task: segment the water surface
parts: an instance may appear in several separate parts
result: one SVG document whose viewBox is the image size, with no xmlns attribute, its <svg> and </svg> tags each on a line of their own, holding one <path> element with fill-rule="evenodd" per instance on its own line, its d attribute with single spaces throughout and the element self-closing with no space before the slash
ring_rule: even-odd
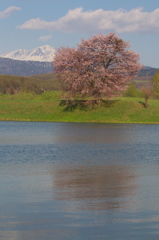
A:
<svg viewBox="0 0 159 240">
<path fill-rule="evenodd" d="M 159 239 L 159 146 L 159 125 L 123 124 L 59 123 L 27 122 L 0 122 L 0 238 L 3 240 L 13 239 L 11 240 L 45 239 L 49 240 L 53 239 L 60 240 L 70 239 L 79 240 L 106 239 L 110 240 L 137 239 L 145 240 Z"/>
</svg>

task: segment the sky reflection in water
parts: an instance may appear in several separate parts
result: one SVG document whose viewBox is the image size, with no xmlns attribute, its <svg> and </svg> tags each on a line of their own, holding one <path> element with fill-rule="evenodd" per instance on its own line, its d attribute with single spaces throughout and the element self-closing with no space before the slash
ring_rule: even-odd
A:
<svg viewBox="0 0 159 240">
<path fill-rule="evenodd" d="M 0 202 L 0 238 L 3 240 L 14 239 L 18 240 L 39 239 L 78 239 L 76 240 L 103 239 L 119 240 L 128 239 L 157 239 L 159 236 L 159 205 L 158 206 L 159 193 L 158 189 L 159 183 L 159 166 L 158 168 L 159 150 L 158 146 L 159 138 L 158 133 L 159 125 L 90 124 L 50 123 L 0 122 Z"/>
</svg>

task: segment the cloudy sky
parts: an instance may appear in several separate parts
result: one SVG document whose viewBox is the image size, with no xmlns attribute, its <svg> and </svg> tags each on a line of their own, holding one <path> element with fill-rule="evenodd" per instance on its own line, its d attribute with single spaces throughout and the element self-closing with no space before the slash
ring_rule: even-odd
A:
<svg viewBox="0 0 159 240">
<path fill-rule="evenodd" d="M 49 45 L 57 49 L 58 47 L 65 46 L 75 47 L 80 42 L 82 38 L 85 39 L 92 37 L 93 35 L 101 33 L 106 35 L 110 32 L 114 32 L 122 38 L 123 40 L 130 41 L 131 49 L 139 53 L 140 53 L 140 60 L 143 65 L 159 68 L 159 7 L 158 0 L 108 0 L 41 0 L 0 0 L 0 26 L 1 36 L 0 53 L 11 51 L 18 49 L 25 49 L 30 50 L 38 46 Z"/>
</svg>

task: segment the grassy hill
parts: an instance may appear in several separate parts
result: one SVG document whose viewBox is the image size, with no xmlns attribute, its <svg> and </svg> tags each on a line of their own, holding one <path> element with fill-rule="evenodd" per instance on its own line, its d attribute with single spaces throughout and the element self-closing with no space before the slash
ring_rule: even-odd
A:
<svg viewBox="0 0 159 240">
<path fill-rule="evenodd" d="M 68 122 L 85 122 L 108 123 L 154 123 L 159 124 L 159 104 L 158 100 L 149 100 L 149 107 L 145 109 L 142 103 L 144 100 L 141 98 L 116 98 L 106 104 L 99 106 L 84 108 L 82 109 L 78 107 L 73 110 L 69 109 L 66 109 L 66 106 L 60 106 L 60 94 L 54 96 L 54 99 L 49 99 L 45 97 L 45 93 L 38 95 L 33 94 L 29 93 L 13 95 L 4 95 L 0 96 L 0 120 L 30 121 L 45 121 Z"/>
<path fill-rule="evenodd" d="M 53 73 L 39 74 L 26 77 L 7 75 L 0 75 L 0 120 L 9 120 L 32 121 L 50 121 L 73 122 L 82 122 L 115 123 L 159 123 L 159 107 L 158 100 L 149 99 L 149 108 L 144 108 L 143 99 L 141 98 L 116 98 L 107 104 L 100 106 L 84 108 L 83 109 L 78 106 L 74 109 L 66 109 L 66 106 L 60 106 L 60 97 L 61 85 L 54 72 Z M 147 69 L 145 74 L 143 77 L 143 72 L 132 80 L 138 88 L 146 85 L 150 85 L 150 81 L 154 73 L 151 69 Z"/>
</svg>

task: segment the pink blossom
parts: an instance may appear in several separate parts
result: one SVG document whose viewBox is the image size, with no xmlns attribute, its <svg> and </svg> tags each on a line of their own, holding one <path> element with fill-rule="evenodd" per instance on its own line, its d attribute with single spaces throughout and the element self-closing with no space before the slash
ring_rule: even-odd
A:
<svg viewBox="0 0 159 240">
<path fill-rule="evenodd" d="M 64 91 L 68 94 L 69 97 L 73 97 L 77 94 L 90 96 L 94 97 L 96 99 L 100 99 L 103 97 L 110 97 L 123 91 L 128 82 L 135 76 L 142 67 L 139 61 L 139 55 L 131 50 L 128 49 L 130 46 L 129 42 L 125 42 L 114 33 L 110 33 L 106 36 L 102 35 L 103 34 L 97 35 L 87 40 L 82 40 L 80 44 L 78 44 L 77 48 L 59 48 L 55 56 L 55 59 L 53 63 L 56 72 L 59 78 L 62 82 Z"/>
</svg>

